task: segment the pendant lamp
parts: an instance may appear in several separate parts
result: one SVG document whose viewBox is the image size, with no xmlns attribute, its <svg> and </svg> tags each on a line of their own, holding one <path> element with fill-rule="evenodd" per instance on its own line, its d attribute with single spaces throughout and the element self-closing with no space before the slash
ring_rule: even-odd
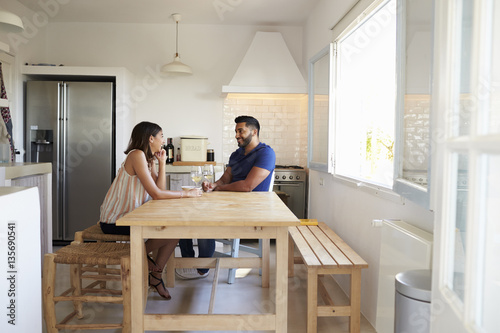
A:
<svg viewBox="0 0 500 333">
<path fill-rule="evenodd" d="M 6 32 L 17 33 L 24 31 L 24 28 L 23 23 L 20 17 L 10 12 L 2 10 L 0 10 L 0 31 Z"/>
<path fill-rule="evenodd" d="M 193 73 L 191 67 L 181 62 L 180 59 L 178 51 L 178 24 L 181 19 L 181 14 L 172 14 L 172 17 L 176 23 L 176 51 L 174 61 L 165 65 L 161 68 L 161 71 L 165 73 L 178 74 L 185 74 L 189 75 Z"/>
</svg>

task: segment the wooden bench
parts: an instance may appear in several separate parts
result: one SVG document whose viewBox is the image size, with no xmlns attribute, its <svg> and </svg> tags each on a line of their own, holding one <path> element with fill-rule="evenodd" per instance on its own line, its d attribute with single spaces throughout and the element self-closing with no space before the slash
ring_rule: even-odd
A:
<svg viewBox="0 0 500 333">
<path fill-rule="evenodd" d="M 289 277 L 293 275 L 293 263 L 302 263 L 306 265 L 307 271 L 307 333 L 317 332 L 317 317 L 344 316 L 350 316 L 350 333 L 360 332 L 360 302 L 361 280 L 361 269 L 369 267 L 367 263 L 324 223 L 320 222 L 316 225 L 303 225 L 295 227 L 289 227 L 290 242 L 289 251 L 289 258 L 294 258 L 289 263 Z M 351 286 L 350 295 L 350 305 L 340 306 L 335 305 L 319 276 L 327 274 L 331 275 L 340 274 L 349 274 Z M 318 305 L 318 288 L 326 305 Z M 300 257 L 294 257 L 294 244 L 300 253 Z"/>
</svg>

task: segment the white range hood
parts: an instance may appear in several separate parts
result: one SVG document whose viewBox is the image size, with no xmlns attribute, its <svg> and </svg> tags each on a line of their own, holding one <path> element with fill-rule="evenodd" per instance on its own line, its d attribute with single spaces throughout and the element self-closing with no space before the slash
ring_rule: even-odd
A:
<svg viewBox="0 0 500 333">
<path fill-rule="evenodd" d="M 293 58 L 290 53 L 280 32 L 257 32 L 249 48 L 229 85 L 222 87 L 222 93 L 253 93 L 280 94 L 287 93 L 294 94 L 298 93 L 303 94 L 307 93 L 307 86 L 305 81 Z"/>
</svg>

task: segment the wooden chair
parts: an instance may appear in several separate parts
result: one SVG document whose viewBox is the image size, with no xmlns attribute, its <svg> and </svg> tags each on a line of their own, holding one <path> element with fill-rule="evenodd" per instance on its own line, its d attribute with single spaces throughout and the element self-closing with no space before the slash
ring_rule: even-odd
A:
<svg viewBox="0 0 500 333">
<path fill-rule="evenodd" d="M 74 242 L 53 253 L 45 254 L 44 258 L 42 282 L 43 310 L 47 333 L 54 333 L 64 329 L 82 330 L 87 329 L 117 329 L 122 328 L 123 333 L 130 333 L 130 319 L 131 315 L 130 302 L 130 245 L 126 243 L 82 243 Z M 74 317 L 83 318 L 83 308 L 82 303 L 123 303 L 123 323 L 93 323 L 69 324 Z M 55 295 L 56 270 L 58 264 L 70 265 L 70 279 L 71 287 L 58 296 Z M 58 323 L 56 316 L 56 302 L 69 301 L 73 302 L 74 310 Z M 109 281 L 121 281 L 122 290 L 105 288 L 107 289 L 98 288 L 102 280 Z M 106 275 L 99 274 L 103 268 L 91 267 L 96 265 L 100 266 L 119 265 L 119 268 L 106 268 Z M 89 285 L 82 287 L 82 280 L 93 280 Z"/>
</svg>

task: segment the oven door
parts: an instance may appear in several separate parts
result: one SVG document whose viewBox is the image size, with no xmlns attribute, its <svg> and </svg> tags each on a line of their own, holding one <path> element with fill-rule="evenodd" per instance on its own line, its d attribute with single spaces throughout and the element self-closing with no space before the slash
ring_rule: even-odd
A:
<svg viewBox="0 0 500 333">
<path fill-rule="evenodd" d="M 274 181 L 273 191 L 280 191 L 285 193 L 288 195 L 287 200 L 287 205 L 291 211 L 295 214 L 297 218 L 301 219 L 305 218 L 306 197 L 305 196 L 305 182 L 289 182 L 283 183 Z"/>
</svg>

